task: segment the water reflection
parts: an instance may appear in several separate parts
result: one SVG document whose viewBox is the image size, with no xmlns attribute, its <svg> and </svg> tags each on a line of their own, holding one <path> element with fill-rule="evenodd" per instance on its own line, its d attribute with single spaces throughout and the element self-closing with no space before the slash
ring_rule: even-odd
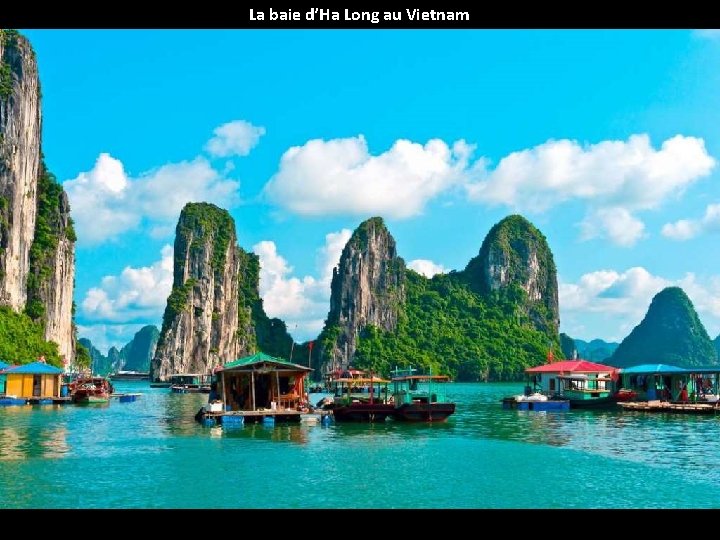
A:
<svg viewBox="0 0 720 540">
<path fill-rule="evenodd" d="M 686 473 L 703 480 L 720 481 L 720 455 L 717 451 L 720 435 L 720 418 L 714 416 L 628 412 L 618 409 L 594 410 L 550 411 L 545 412 L 506 410 L 502 409 L 500 398 L 522 392 L 521 386 L 505 384 L 479 385 L 482 391 L 472 394 L 470 386 L 454 385 L 459 397 L 465 401 L 457 419 L 458 433 L 464 437 L 477 437 L 565 447 L 590 453 L 658 467 L 681 469 Z"/>
<path fill-rule="evenodd" d="M 3 426 L 0 430 L 0 461 L 10 461 L 37 458 L 56 459 L 64 457 L 69 453 L 70 449 L 67 439 L 67 430 L 64 425 L 53 426 L 55 427 L 26 425 L 17 427 Z"/>
</svg>

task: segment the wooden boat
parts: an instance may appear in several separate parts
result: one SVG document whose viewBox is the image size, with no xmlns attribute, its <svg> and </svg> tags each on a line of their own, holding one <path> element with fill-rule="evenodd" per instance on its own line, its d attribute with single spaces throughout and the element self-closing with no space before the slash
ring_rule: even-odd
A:
<svg viewBox="0 0 720 540">
<path fill-rule="evenodd" d="M 392 401 L 394 407 L 392 418 L 399 421 L 420 422 L 442 422 L 455 412 L 456 403 L 446 400 L 445 387 L 449 380 L 448 376 L 436 375 L 415 375 L 416 370 L 412 368 L 398 369 L 393 371 L 391 380 L 393 384 Z"/>
<path fill-rule="evenodd" d="M 79 404 L 89 404 L 108 403 L 113 392 L 113 387 L 110 381 L 103 377 L 80 377 L 73 383 L 71 383 L 71 397 L 73 402 Z"/>
<path fill-rule="evenodd" d="M 570 401 L 566 399 L 549 399 L 544 395 L 538 392 L 527 395 L 526 394 L 502 398 L 503 409 L 512 409 L 530 411 L 568 410 L 570 407 Z"/>
<path fill-rule="evenodd" d="M 145 381 L 149 380 L 149 372 L 129 371 L 118 371 L 118 372 L 111 374 L 108 378 L 113 381 Z"/>
<path fill-rule="evenodd" d="M 172 393 L 178 393 L 182 394 L 193 393 L 210 393 L 210 389 L 211 389 L 209 380 L 210 376 L 197 374 L 175 374 L 170 376 L 170 389 Z"/>
<path fill-rule="evenodd" d="M 358 377 L 335 379 L 333 382 L 335 386 L 335 394 L 331 401 L 323 406 L 324 410 L 331 411 L 335 420 L 339 422 L 383 422 L 395 412 L 395 406 L 388 402 L 387 386 L 390 381 L 374 377 L 364 378 Z"/>
</svg>

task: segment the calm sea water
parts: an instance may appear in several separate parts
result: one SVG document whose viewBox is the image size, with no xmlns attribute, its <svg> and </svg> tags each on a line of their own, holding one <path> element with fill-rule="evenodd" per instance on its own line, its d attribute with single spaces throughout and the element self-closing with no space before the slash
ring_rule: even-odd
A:
<svg viewBox="0 0 720 540">
<path fill-rule="evenodd" d="M 382 425 L 250 426 L 228 430 L 200 427 L 192 418 L 207 397 L 203 395 L 177 395 L 139 383 L 117 383 L 117 390 L 144 392 L 136 403 L 113 402 L 106 406 L 0 408 L 0 507 L 9 508 L 696 508 L 720 506 L 720 417 L 584 411 L 554 412 L 502 411 L 499 398 L 522 391 L 521 384 L 451 384 L 450 398 L 457 402 L 457 413 L 444 425 L 413 425 L 388 421 Z"/>
</svg>

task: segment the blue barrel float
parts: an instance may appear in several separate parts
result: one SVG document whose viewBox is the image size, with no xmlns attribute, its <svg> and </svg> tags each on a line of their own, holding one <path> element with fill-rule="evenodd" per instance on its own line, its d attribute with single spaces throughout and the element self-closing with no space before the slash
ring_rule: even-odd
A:
<svg viewBox="0 0 720 540">
<path fill-rule="evenodd" d="M 226 415 L 222 417 L 222 423 L 223 427 L 232 428 L 243 427 L 245 420 L 243 416 L 239 415 Z"/>
<path fill-rule="evenodd" d="M 272 416 L 264 416 L 262 421 L 264 426 L 270 427 L 274 427 L 275 423 L 275 418 Z"/>
</svg>

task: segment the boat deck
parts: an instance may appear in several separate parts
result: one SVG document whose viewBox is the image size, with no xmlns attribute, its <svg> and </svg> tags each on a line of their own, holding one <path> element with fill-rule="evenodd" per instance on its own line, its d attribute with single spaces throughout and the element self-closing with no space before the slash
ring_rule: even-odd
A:
<svg viewBox="0 0 720 540">
<path fill-rule="evenodd" d="M 668 412 L 692 414 L 712 414 L 720 412 L 720 408 L 715 404 L 709 403 L 684 403 L 670 402 L 655 400 L 657 401 L 633 402 L 621 402 L 617 404 L 624 410 L 631 411 L 656 412 Z"/>
</svg>

